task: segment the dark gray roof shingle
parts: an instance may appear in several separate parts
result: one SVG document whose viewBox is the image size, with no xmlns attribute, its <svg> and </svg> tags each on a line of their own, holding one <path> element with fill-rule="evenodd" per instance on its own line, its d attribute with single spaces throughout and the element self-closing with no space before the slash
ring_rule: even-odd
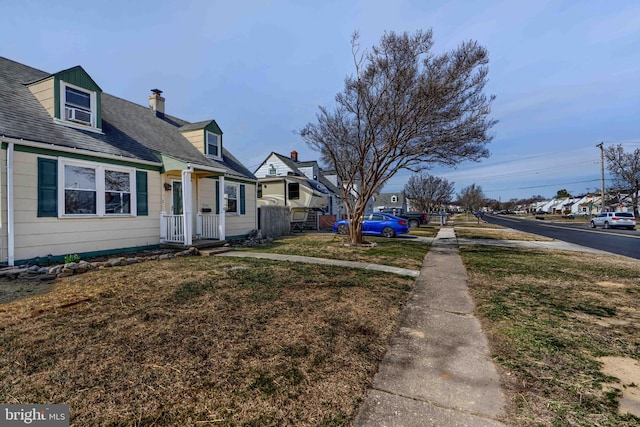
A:
<svg viewBox="0 0 640 427">
<path fill-rule="evenodd" d="M 0 136 L 2 136 L 91 151 L 96 153 L 113 155 L 136 160 L 159 162 L 158 152 L 186 162 L 225 169 L 228 175 L 252 180 L 256 177 L 223 147 L 223 162 L 208 158 L 180 134 L 179 128 L 193 125 L 189 122 L 167 115 L 159 117 L 149 108 L 108 94 L 103 92 L 101 105 L 102 125 L 102 134 L 70 127 L 57 123 L 53 119 L 28 88 L 27 83 L 47 78 L 50 74 L 4 58 L 0 56 Z M 210 120 L 199 123 L 211 123 Z"/>
</svg>

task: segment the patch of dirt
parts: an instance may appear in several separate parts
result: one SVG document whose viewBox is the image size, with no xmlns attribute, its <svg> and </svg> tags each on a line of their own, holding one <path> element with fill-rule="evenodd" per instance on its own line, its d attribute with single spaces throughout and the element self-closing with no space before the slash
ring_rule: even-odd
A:
<svg viewBox="0 0 640 427">
<path fill-rule="evenodd" d="M 52 290 L 56 283 L 55 279 L 51 281 L 26 280 L 22 279 L 8 279 L 4 277 L 0 279 L 0 304 L 3 304 L 24 298 L 46 293 Z M 83 259 L 88 262 L 103 262 L 113 258 L 125 257 L 126 258 L 144 257 L 152 255 L 173 254 L 179 251 L 173 249 L 157 249 L 153 250 L 148 250 L 133 252 L 129 252 L 98 257 Z"/>
<path fill-rule="evenodd" d="M 24 298 L 48 292 L 53 288 L 55 282 L 49 282 L 27 281 L 2 279 L 0 282 L 0 304 L 2 304 Z"/>
<path fill-rule="evenodd" d="M 625 288 L 626 286 L 625 284 L 612 282 L 604 281 L 600 282 L 596 282 L 597 285 L 608 288 Z"/>
<path fill-rule="evenodd" d="M 616 383 L 603 384 L 604 390 L 613 390 L 617 389 L 622 391 L 623 395 L 619 403 L 619 415 L 631 414 L 640 418 L 640 362 L 634 359 L 625 357 L 603 357 L 598 359 L 603 365 L 602 372 L 606 375 L 615 377 L 620 381 Z"/>
<path fill-rule="evenodd" d="M 622 326 L 631 324 L 633 320 L 629 319 L 617 318 L 603 318 L 582 313 L 576 313 L 574 316 L 576 319 L 603 327 Z"/>
</svg>

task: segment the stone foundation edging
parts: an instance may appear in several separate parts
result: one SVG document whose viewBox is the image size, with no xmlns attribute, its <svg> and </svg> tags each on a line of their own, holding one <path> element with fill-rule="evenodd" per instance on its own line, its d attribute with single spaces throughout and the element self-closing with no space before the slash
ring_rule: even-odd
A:
<svg viewBox="0 0 640 427">
<path fill-rule="evenodd" d="M 91 262 L 82 260 L 53 266 L 38 266 L 38 265 L 19 267 L 8 267 L 0 270 L 0 278 L 16 280 L 49 281 L 84 273 L 90 271 L 119 266 L 124 266 L 147 261 L 159 261 L 179 257 L 200 255 L 200 251 L 196 247 L 192 247 L 186 250 L 170 253 L 155 254 L 147 256 L 123 257 L 124 256 L 110 258 L 105 261 L 97 261 Z"/>
</svg>

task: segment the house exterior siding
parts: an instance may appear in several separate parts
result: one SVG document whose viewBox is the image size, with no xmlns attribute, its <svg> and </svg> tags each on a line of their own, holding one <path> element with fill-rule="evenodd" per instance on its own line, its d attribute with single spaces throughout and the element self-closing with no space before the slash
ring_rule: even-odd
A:
<svg viewBox="0 0 640 427">
<path fill-rule="evenodd" d="M 203 129 L 194 130 L 182 132 L 182 134 L 193 146 L 197 148 L 200 153 L 204 155 L 205 154 L 204 133 Z"/>
<path fill-rule="evenodd" d="M 37 160 L 40 156 L 34 153 L 15 151 L 13 169 L 14 183 L 14 200 L 15 258 L 17 263 L 38 257 L 45 258 L 50 254 L 57 257 L 72 253 L 93 253 L 135 247 L 157 246 L 159 239 L 159 218 L 158 209 L 149 209 L 149 215 L 143 216 L 74 218 L 38 217 Z M 159 207 L 161 203 L 161 178 L 159 172 L 147 171 L 148 187 L 148 205 Z M 1 247 L 2 259 L 6 259 L 8 243 L 6 230 L 8 226 L 6 213 L 7 193 L 3 190 L 2 199 L 2 242 Z M 6 150 L 1 150 L 2 172 L 2 182 L 6 184 Z"/>
<path fill-rule="evenodd" d="M 280 176 L 287 175 L 288 172 L 293 172 L 289 167 L 276 156 L 272 155 L 267 159 L 264 163 L 254 174 L 258 178 L 262 177 L 275 176 L 269 174 L 270 165 L 272 164 L 276 171 L 276 176 Z"/>
<path fill-rule="evenodd" d="M 255 213 L 257 212 L 256 189 L 256 184 L 254 183 L 242 182 L 226 179 L 224 183 L 230 183 L 244 185 L 245 187 L 245 214 L 235 214 L 227 213 L 225 217 L 227 238 L 230 239 L 243 237 L 253 230 L 257 227 L 257 221 Z M 221 197 L 221 203 L 224 198 Z"/>
<path fill-rule="evenodd" d="M 256 177 L 222 145 L 222 132 L 214 119 L 192 123 L 165 113 L 163 105 L 150 102 L 163 92 L 154 89 L 148 107 L 105 93 L 80 65 L 52 74 L 0 57 L 0 141 L 0 263 L 19 264 L 50 255 L 57 259 L 71 253 L 86 257 L 99 254 L 119 253 L 155 247 L 165 243 L 189 245 L 200 236 L 213 239 L 246 234 L 256 227 Z M 207 229 L 201 234 L 203 218 L 196 215 L 204 209 L 219 215 L 220 201 L 225 199 L 218 181 L 224 177 L 225 182 L 242 182 L 241 192 L 246 198 L 239 215 L 225 215 L 216 228 L 210 218 L 205 218 Z M 211 155 L 206 155 L 207 130 L 217 134 L 215 152 L 211 145 Z M 174 201 L 181 205 L 173 217 L 172 208 Z M 183 192 L 173 183 L 181 181 Z"/>
<path fill-rule="evenodd" d="M 54 117 L 55 111 L 54 81 L 53 77 L 45 80 L 34 84 L 29 87 L 30 90 L 33 94 L 39 101 L 51 116 Z"/>
</svg>

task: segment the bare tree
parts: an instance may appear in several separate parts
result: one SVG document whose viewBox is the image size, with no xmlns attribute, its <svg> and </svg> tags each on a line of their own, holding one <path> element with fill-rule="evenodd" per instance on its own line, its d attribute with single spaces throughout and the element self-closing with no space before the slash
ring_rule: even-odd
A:
<svg viewBox="0 0 640 427">
<path fill-rule="evenodd" d="M 488 132 L 495 122 L 488 117 L 493 96 L 488 97 L 482 92 L 487 81 L 488 51 L 473 41 L 462 42 L 454 51 L 438 55 L 429 52 L 433 44 L 431 31 L 418 31 L 412 36 L 407 34 L 385 33 L 377 46 L 368 51 L 360 52 L 357 31 L 352 38 L 352 50 L 356 74 L 345 79 L 344 90 L 335 96 L 336 105 L 333 111 L 321 106 L 315 124 L 309 123 L 299 132 L 309 147 L 320 152 L 322 162 L 335 169 L 343 187 L 343 199 L 348 218 L 360 218 L 364 213 L 367 203 L 395 173 L 402 169 L 421 171 L 434 164 L 454 165 L 466 160 L 478 160 L 489 155 L 485 145 L 493 139 Z M 353 220 L 349 232 L 349 241 L 354 244 L 362 242 L 361 223 Z"/>
<path fill-rule="evenodd" d="M 615 181 L 615 185 L 619 188 L 628 191 L 632 202 L 634 214 L 637 218 L 639 214 L 640 173 L 640 148 L 626 154 L 621 143 L 617 145 L 607 147 L 604 152 L 607 161 L 606 166 L 613 176 Z"/>
<path fill-rule="evenodd" d="M 403 191 L 405 196 L 418 211 L 423 212 L 428 212 L 432 211 L 437 207 L 450 202 L 454 191 L 454 183 L 442 178 L 436 177 L 426 173 L 419 173 L 411 176 L 405 185 Z"/>
<path fill-rule="evenodd" d="M 458 202 L 467 212 L 472 211 L 477 211 L 485 205 L 486 198 L 483 192 L 482 188 L 474 183 L 473 184 L 462 189 L 458 195 Z"/>
</svg>

